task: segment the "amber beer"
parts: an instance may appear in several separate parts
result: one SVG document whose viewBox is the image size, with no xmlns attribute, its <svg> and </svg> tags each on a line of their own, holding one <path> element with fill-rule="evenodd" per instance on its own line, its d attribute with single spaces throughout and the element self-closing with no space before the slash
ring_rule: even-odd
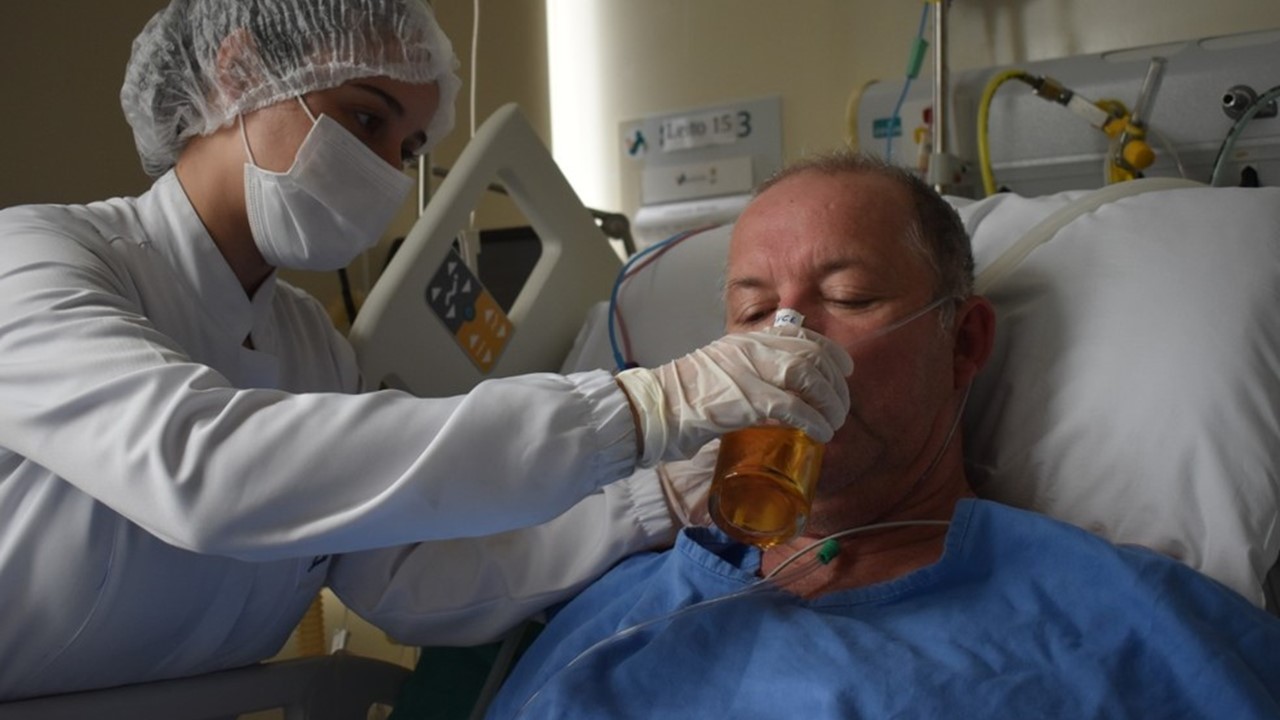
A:
<svg viewBox="0 0 1280 720">
<path fill-rule="evenodd" d="M 801 532 L 809 515 L 822 461 L 824 446 L 800 430 L 784 426 L 758 426 L 727 433 L 722 437 L 709 498 L 709 511 L 715 524 L 732 538 L 764 549 L 793 538 Z"/>
</svg>

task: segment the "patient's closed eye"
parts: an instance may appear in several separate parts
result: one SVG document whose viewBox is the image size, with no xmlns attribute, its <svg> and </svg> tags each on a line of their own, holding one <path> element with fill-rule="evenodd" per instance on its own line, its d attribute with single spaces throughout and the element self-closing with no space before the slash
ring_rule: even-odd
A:
<svg viewBox="0 0 1280 720">
<path fill-rule="evenodd" d="M 869 308 L 876 303 L 875 299 L 862 297 L 850 298 L 829 297 L 824 301 L 840 308 L 858 310 Z"/>
<path fill-rule="evenodd" d="M 748 327 L 760 325 L 771 320 L 776 309 L 776 304 L 757 304 L 734 312 L 732 315 L 734 325 L 741 327 Z"/>
</svg>

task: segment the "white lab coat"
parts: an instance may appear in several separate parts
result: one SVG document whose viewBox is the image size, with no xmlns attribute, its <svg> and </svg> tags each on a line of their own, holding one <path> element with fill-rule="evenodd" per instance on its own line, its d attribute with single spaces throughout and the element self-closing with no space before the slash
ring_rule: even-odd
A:
<svg viewBox="0 0 1280 720">
<path fill-rule="evenodd" d="M 77 206 L 27 206 L 0 212 L 0 700 L 199 673 L 255 662 L 276 653 L 326 579 L 352 608 L 406 642 L 477 643 L 579 588 L 623 555 L 670 538 L 671 519 L 652 475 L 604 486 L 634 468 L 635 430 L 625 398 L 607 373 L 544 375 L 487 382 L 465 397 L 426 400 L 393 391 L 359 394 L 354 354 L 315 300 L 273 277 L 249 300 L 170 172 L 141 197 Z"/>
</svg>

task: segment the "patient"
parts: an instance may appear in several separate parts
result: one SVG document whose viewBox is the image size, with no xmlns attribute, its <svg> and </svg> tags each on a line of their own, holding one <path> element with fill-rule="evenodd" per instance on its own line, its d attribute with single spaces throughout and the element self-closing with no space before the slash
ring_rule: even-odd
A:
<svg viewBox="0 0 1280 720">
<path fill-rule="evenodd" d="M 762 187 L 734 228 L 726 277 L 727 329 L 736 333 L 763 326 L 779 306 L 797 308 L 809 327 L 843 344 L 854 356 L 851 417 L 827 448 L 819 490 L 804 537 L 765 552 L 733 543 L 714 528 L 688 527 L 670 551 L 627 559 L 560 610 L 521 661 L 491 708 L 489 717 L 1279 717 L 1280 703 L 1280 621 L 1192 569 L 1142 548 L 1120 547 L 1046 517 L 977 499 L 966 480 L 959 418 L 970 383 L 990 354 L 996 326 L 991 304 L 972 293 L 973 264 L 966 233 L 950 206 L 914 177 L 855 155 L 838 153 L 798 163 Z M 667 618 L 671 613 L 752 587 L 799 550 L 845 529 L 908 521 L 918 522 L 842 536 L 837 551 L 809 552 L 780 570 L 777 590 L 754 592 Z M 890 333 L 859 341 L 941 298 L 953 298 Z"/>
</svg>

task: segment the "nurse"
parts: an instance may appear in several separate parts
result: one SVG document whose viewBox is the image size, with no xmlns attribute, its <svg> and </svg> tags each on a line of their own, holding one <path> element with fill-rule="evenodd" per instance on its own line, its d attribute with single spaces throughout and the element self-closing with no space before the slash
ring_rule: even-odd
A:
<svg viewBox="0 0 1280 720">
<path fill-rule="evenodd" d="M 424 400 L 391 390 L 361 394 L 352 351 L 316 301 L 276 278 L 277 267 L 321 270 L 342 267 L 379 238 L 410 188 L 401 168 L 449 132 L 459 80 L 450 43 L 420 0 L 173 0 L 136 38 L 121 96 L 145 169 L 158 179 L 144 195 L 75 206 L 26 206 L 0 211 L 0 617 L 0 700 L 201 673 L 256 662 L 277 652 L 319 588 L 330 583 L 349 605 L 407 642 L 474 642 L 575 591 L 624 554 L 670 539 L 669 506 L 704 490 L 696 485 L 662 490 L 649 466 L 684 457 L 727 430 L 775 418 L 828 440 L 847 415 L 849 358 L 829 341 L 805 332 L 734 335 L 658 369 L 523 377 L 485 382 L 467 396 Z"/>
</svg>

